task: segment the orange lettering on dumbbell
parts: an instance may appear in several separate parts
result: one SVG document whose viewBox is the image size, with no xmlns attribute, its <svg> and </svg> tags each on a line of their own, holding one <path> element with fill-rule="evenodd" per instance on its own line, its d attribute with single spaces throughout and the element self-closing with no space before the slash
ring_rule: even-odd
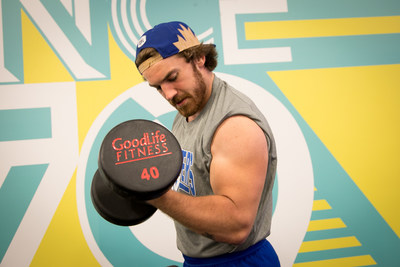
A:
<svg viewBox="0 0 400 267">
<path fill-rule="evenodd" d="M 159 172 L 157 167 L 153 166 L 154 167 L 150 167 L 149 172 L 147 168 L 145 168 L 142 170 L 141 179 L 144 180 L 150 180 L 150 178 L 156 179 L 159 178 Z"/>
<path fill-rule="evenodd" d="M 159 172 L 157 167 L 154 166 L 150 168 L 150 173 L 152 177 L 152 178 L 156 179 L 159 178 Z"/>
<path fill-rule="evenodd" d="M 112 145 L 113 149 L 119 151 L 117 150 L 121 150 L 123 149 L 123 145 L 121 144 L 119 144 L 118 148 L 116 145 L 117 140 L 118 141 L 123 139 L 121 138 L 115 138 L 112 143 Z"/>
</svg>

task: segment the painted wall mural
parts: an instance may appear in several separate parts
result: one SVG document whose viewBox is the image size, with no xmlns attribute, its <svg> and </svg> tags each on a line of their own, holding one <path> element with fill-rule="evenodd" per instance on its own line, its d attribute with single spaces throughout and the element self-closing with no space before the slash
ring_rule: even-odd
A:
<svg viewBox="0 0 400 267">
<path fill-rule="evenodd" d="M 126 120 L 140 118 L 157 121 L 170 128 L 176 112 L 158 93 L 144 82 L 134 65 L 136 43 L 144 31 L 161 22 L 179 20 L 191 26 L 201 41 L 215 44 L 219 53 L 219 63 L 216 74 L 253 99 L 269 121 L 276 138 L 279 161 L 274 196 L 274 213 L 271 236 L 267 238 L 275 247 L 283 266 L 400 266 L 400 198 L 397 191 L 400 186 L 399 156 L 400 142 L 400 2 L 395 0 L 354 0 L 348 1 L 281 0 L 0 0 L 0 122 L 0 266 L 155 266 L 182 265 L 183 258 L 177 249 L 173 222 L 159 211 L 143 224 L 131 227 L 122 227 L 110 224 L 97 214 L 90 199 L 90 184 L 97 166 L 97 156 L 102 139 L 113 126 Z"/>
</svg>

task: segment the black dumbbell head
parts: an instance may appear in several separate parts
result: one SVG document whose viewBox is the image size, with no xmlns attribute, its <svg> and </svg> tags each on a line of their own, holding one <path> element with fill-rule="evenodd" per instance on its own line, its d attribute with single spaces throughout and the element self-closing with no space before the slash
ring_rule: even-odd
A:
<svg viewBox="0 0 400 267">
<path fill-rule="evenodd" d="M 180 173 L 182 166 L 182 153 L 180 145 L 172 133 L 165 127 L 157 123 L 146 120 L 130 120 L 122 123 L 114 127 L 105 137 L 100 148 L 98 163 L 98 172 L 94 178 L 92 187 L 92 197 L 96 203 L 98 211 L 104 209 L 106 204 L 102 202 L 112 202 L 117 200 L 112 199 L 114 193 L 119 197 L 128 202 L 132 201 L 137 202 L 153 199 L 159 197 L 171 188 Z M 111 211 L 116 205 L 107 203 Z M 108 188 L 112 191 L 108 193 L 106 188 Z M 102 193 L 96 191 L 101 189 Z M 107 194 L 107 198 L 102 196 Z M 104 184 L 108 187 L 103 188 Z M 131 205 L 127 202 L 126 206 Z"/>
<path fill-rule="evenodd" d="M 122 226 L 129 226 L 139 224 L 145 221 L 149 218 L 156 212 L 156 208 L 143 202 L 139 202 L 128 196 L 122 196 L 110 188 L 107 182 L 100 174 L 98 170 L 97 170 L 93 178 L 91 189 L 91 198 L 97 212 L 106 220 L 114 224 Z"/>
</svg>

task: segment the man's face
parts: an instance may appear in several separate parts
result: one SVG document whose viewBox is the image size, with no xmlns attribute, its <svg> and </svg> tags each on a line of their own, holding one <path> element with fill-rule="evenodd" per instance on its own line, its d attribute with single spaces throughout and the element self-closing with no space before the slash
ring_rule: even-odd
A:
<svg viewBox="0 0 400 267">
<path fill-rule="evenodd" d="M 194 63 L 187 63 L 184 58 L 177 56 L 172 56 L 157 63 L 143 72 L 143 77 L 148 81 L 150 86 L 155 87 L 168 102 L 177 109 L 180 114 L 188 118 L 193 116 L 197 116 L 206 103 L 208 98 L 206 85 L 200 72 Z"/>
</svg>

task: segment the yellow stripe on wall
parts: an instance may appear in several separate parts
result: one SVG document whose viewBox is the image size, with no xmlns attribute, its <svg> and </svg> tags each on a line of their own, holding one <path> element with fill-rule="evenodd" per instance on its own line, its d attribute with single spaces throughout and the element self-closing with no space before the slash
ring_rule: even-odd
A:
<svg viewBox="0 0 400 267">
<path fill-rule="evenodd" d="M 307 231 L 315 231 L 332 229 L 345 228 L 346 226 L 343 221 L 339 218 L 330 218 L 332 219 L 328 219 L 314 220 L 310 221 Z"/>
<path fill-rule="evenodd" d="M 333 249 L 345 248 L 352 247 L 361 246 L 361 244 L 357 239 L 356 237 L 352 236 L 348 237 L 345 237 L 328 239 L 311 241 L 307 241 L 303 242 L 299 250 L 299 253 L 310 252 L 326 250 Z"/>
<path fill-rule="evenodd" d="M 323 37 L 332 36 L 366 35 L 367 34 L 379 34 L 400 33 L 400 16 L 387 16 L 383 17 L 346 18 L 332 19 L 295 20 L 285 21 L 273 21 L 251 22 L 244 22 L 246 40 L 278 39 L 291 38 Z"/>
<path fill-rule="evenodd" d="M 331 209 L 331 207 L 327 201 L 323 199 L 321 200 L 314 200 L 313 203 L 312 211 L 322 210 L 326 210 Z"/>
<path fill-rule="evenodd" d="M 373 258 L 369 255 L 364 255 L 360 256 L 356 256 L 350 257 L 340 258 L 325 260 L 311 262 L 297 263 L 292 266 L 295 267 L 318 267 L 322 266 L 327 267 L 335 267 L 339 266 L 344 267 L 363 266 L 376 265 L 376 263 Z"/>
</svg>

